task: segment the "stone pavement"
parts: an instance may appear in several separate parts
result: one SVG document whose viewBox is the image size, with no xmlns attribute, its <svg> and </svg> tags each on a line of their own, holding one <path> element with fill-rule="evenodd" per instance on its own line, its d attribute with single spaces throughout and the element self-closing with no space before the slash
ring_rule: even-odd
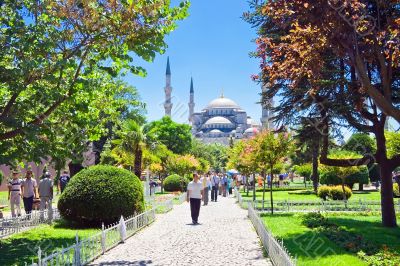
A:
<svg viewBox="0 0 400 266">
<path fill-rule="evenodd" d="M 272 265 L 268 259 L 263 256 L 263 251 L 256 233 L 251 223 L 247 218 L 247 211 L 239 208 L 234 198 L 219 198 L 217 202 L 209 202 L 209 206 L 202 206 L 200 212 L 199 225 L 192 225 L 190 215 L 189 204 L 185 202 L 181 205 L 174 206 L 172 211 L 163 215 L 159 215 L 154 223 L 130 238 L 123 244 L 119 245 L 92 263 L 92 265 L 162 265 L 208 265 L 212 266 L 223 265 Z"/>
</svg>

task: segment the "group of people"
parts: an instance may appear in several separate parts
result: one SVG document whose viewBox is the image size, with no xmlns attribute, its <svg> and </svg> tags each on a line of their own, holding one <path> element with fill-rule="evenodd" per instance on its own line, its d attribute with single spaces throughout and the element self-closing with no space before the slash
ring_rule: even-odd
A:
<svg viewBox="0 0 400 266">
<path fill-rule="evenodd" d="M 226 197 L 232 193 L 233 187 L 237 185 L 235 182 L 235 177 L 224 175 L 226 174 L 216 173 L 206 174 L 200 178 L 198 174 L 194 172 L 193 176 L 193 180 L 188 184 L 187 191 L 187 200 L 190 204 L 192 222 L 194 225 L 198 224 L 198 219 L 200 211 L 201 203 L 203 200 L 203 205 L 208 205 L 210 190 L 211 192 L 211 201 L 216 203 L 219 195 Z"/>
<path fill-rule="evenodd" d="M 12 171 L 12 177 L 8 185 L 9 190 L 8 197 L 10 204 L 12 217 L 21 216 L 21 211 L 20 200 L 23 199 L 24 209 L 27 215 L 31 214 L 33 207 L 34 201 L 40 201 L 40 210 L 44 211 L 47 206 L 49 219 L 52 220 L 52 211 L 53 189 L 54 184 L 50 172 L 45 172 L 41 178 L 38 184 L 35 178 L 33 178 L 33 172 L 29 167 L 23 179 L 20 178 L 20 173 L 17 169 Z M 70 179 L 70 177 L 65 170 L 59 179 L 59 189 L 62 193 Z M 42 212 L 40 217 L 44 217 Z"/>
</svg>

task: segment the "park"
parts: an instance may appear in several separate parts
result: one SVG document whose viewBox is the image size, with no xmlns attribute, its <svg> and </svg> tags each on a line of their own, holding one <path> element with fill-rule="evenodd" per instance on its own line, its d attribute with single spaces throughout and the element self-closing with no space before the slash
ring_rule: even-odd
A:
<svg viewBox="0 0 400 266">
<path fill-rule="evenodd" d="M 4 0 L 0 5 L 0 265 L 99 265 L 209 265 L 340 266 L 344 265 L 400 266 L 400 5 L 395 1 L 353 0 L 321 1 L 251 0 L 238 3 L 227 0 L 216 1 L 122 0 L 52 1 Z"/>
</svg>

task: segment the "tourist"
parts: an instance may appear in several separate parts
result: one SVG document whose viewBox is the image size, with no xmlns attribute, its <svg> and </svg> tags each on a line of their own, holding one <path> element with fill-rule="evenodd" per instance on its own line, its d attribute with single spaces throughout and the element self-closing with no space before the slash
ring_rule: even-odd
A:
<svg viewBox="0 0 400 266">
<path fill-rule="evenodd" d="M 203 198 L 203 186 L 202 182 L 199 181 L 199 177 L 195 172 L 193 175 L 193 181 L 192 181 L 188 184 L 187 191 L 187 199 L 188 203 L 190 200 L 190 205 L 192 222 L 194 225 L 198 224 L 198 220 L 201 204 L 201 202 Z"/>
<path fill-rule="evenodd" d="M 34 198 L 37 198 L 37 184 L 36 179 L 32 178 L 33 174 L 31 169 L 29 167 L 28 169 L 25 178 L 21 183 L 21 193 L 23 197 L 23 201 L 26 214 L 30 214 L 32 212 L 33 202 Z"/>
<path fill-rule="evenodd" d="M 209 197 L 209 186 L 210 184 L 209 177 L 206 173 L 205 177 L 204 175 L 201 180 L 203 188 L 203 205 L 208 205 Z"/>
<path fill-rule="evenodd" d="M 222 183 L 221 181 L 222 187 L 222 193 L 223 197 L 226 197 L 227 191 L 228 180 L 226 175 L 224 174 L 222 178 Z"/>
<path fill-rule="evenodd" d="M 70 180 L 70 175 L 69 177 L 68 171 L 65 170 L 61 176 L 60 175 L 59 182 L 59 189 L 61 192 L 62 193 Z"/>
<path fill-rule="evenodd" d="M 52 209 L 53 189 L 53 181 L 51 180 L 51 176 L 49 172 L 44 173 L 44 178 L 40 180 L 38 191 L 39 189 L 40 203 L 40 211 L 41 211 L 40 215 L 40 219 L 43 220 L 44 218 L 44 210 L 46 209 L 46 205 L 47 205 L 48 213 L 48 219 L 51 223 L 52 219 Z"/>
<path fill-rule="evenodd" d="M 22 216 L 21 215 L 20 201 L 21 199 L 21 181 L 19 178 L 19 172 L 15 169 L 12 173 L 12 180 L 10 180 L 8 188 L 9 188 L 8 199 L 10 202 L 12 217 Z"/>
<path fill-rule="evenodd" d="M 229 195 L 233 194 L 232 193 L 233 180 L 231 176 L 229 176 L 227 182 L 227 186 Z"/>
<path fill-rule="evenodd" d="M 211 179 L 212 190 L 211 191 L 211 201 L 217 202 L 218 191 L 220 180 L 218 175 L 214 173 Z"/>
</svg>

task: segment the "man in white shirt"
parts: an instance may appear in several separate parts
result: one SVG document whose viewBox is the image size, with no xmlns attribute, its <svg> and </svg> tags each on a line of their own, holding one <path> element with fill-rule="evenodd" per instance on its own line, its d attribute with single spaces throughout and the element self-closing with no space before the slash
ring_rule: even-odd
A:
<svg viewBox="0 0 400 266">
<path fill-rule="evenodd" d="M 214 173 L 211 178 L 211 183 L 212 187 L 211 194 L 211 201 L 215 201 L 216 202 L 217 200 L 219 184 L 220 184 L 220 180 L 219 176 L 215 173 Z"/>
<path fill-rule="evenodd" d="M 203 197 L 203 186 L 202 182 L 199 181 L 199 177 L 195 172 L 193 175 L 193 181 L 192 181 L 188 184 L 187 191 L 187 199 L 188 203 L 190 200 L 190 206 L 191 212 L 192 222 L 194 225 L 198 224 L 198 219 L 201 205 L 201 201 Z"/>
</svg>

